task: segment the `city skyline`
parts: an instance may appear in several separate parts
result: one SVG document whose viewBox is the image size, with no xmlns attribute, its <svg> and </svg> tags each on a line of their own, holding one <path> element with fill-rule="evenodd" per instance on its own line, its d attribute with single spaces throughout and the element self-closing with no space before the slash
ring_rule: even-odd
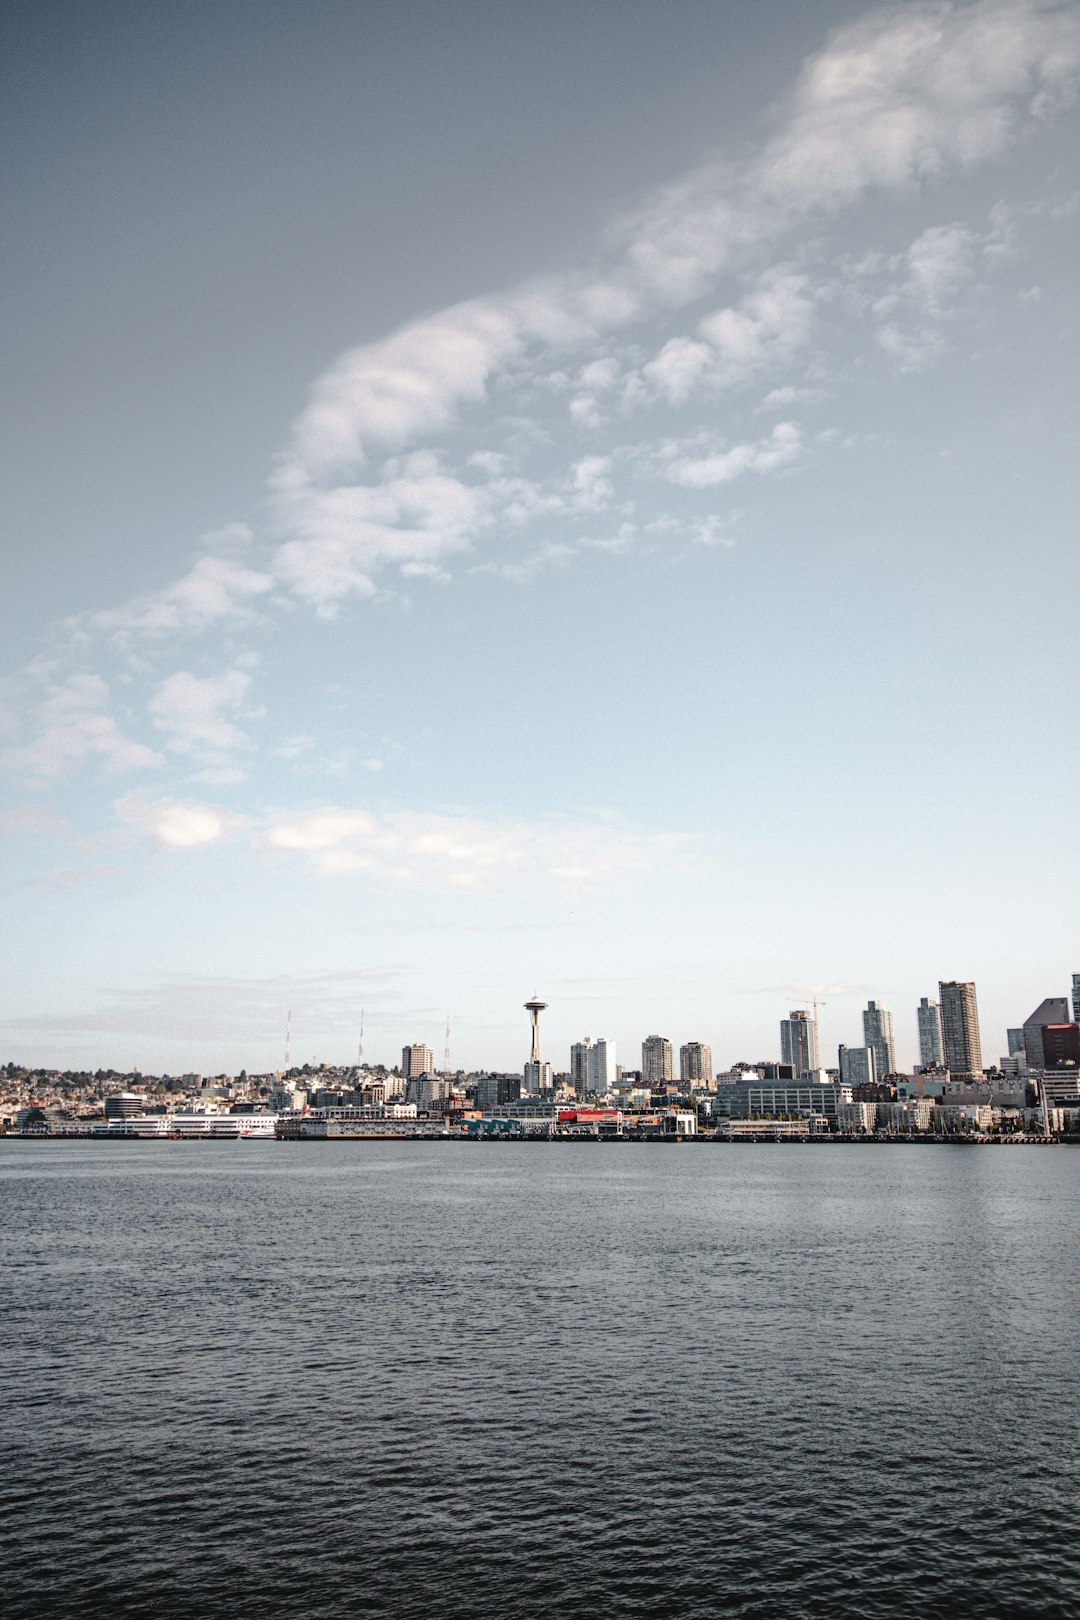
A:
<svg viewBox="0 0 1080 1620">
<path fill-rule="evenodd" d="M 1075 489 L 1080 9 L 1051 0 L 972 0 L 896 5 L 685 0 L 677 28 L 658 6 L 551 2 L 540 20 L 483 1 L 405 8 L 90 7 L 15 1 L 2 64 L 11 270 L 6 307 L 5 661 L 0 692 L 0 879 L 10 910 L 0 1060 L 176 1071 L 279 1066 L 286 1009 L 295 1010 L 294 1055 L 348 1060 L 363 1007 L 372 1044 L 422 1037 L 438 1055 L 450 1006 L 456 1056 L 519 1068 L 521 987 L 544 986 L 546 1052 L 605 1028 L 626 1060 L 649 1028 L 710 1045 L 717 1063 L 775 1051 L 778 1019 L 819 1002 L 822 1059 L 863 1044 L 867 1001 L 892 1010 L 899 1066 L 918 1054 L 913 1008 L 943 982 L 977 983 L 986 1062 L 1045 996 L 1069 993 L 1077 890 L 1065 860 L 1080 775 L 1063 696 L 1077 683 Z M 1054 896 L 1033 947 L 1011 936 L 1034 891 Z"/>
<path fill-rule="evenodd" d="M 1080 1062 L 1080 1026 L 1074 995 L 1044 997 L 1022 1024 L 1005 1028 L 995 1049 L 992 1038 L 984 1055 L 976 986 L 971 981 L 939 981 L 938 992 L 946 1014 L 943 1022 L 938 1002 L 923 996 L 911 1012 L 918 1062 L 897 1060 L 892 1011 L 872 998 L 861 1013 L 863 1044 L 838 1041 L 834 1057 L 824 1041 L 819 1051 L 816 1023 L 805 1009 L 793 1009 L 779 1023 L 779 1039 L 770 1047 L 740 1050 L 718 1048 L 725 1056 L 714 1058 L 712 1043 L 654 1033 L 640 1040 L 640 1072 L 645 1083 L 659 1087 L 713 1077 L 739 1062 L 790 1064 L 796 1076 L 831 1069 L 855 1083 L 864 1084 L 926 1068 L 945 1068 L 961 1075 L 994 1069 L 1019 1055 L 1032 1071 L 1065 1062 Z M 494 1063 L 475 1056 L 470 1063 L 437 1061 L 434 1046 L 418 1040 L 400 1047 L 400 1073 L 406 1078 L 447 1073 L 521 1073 L 526 1084 L 537 1090 L 559 1073 L 596 1091 L 612 1083 L 618 1071 L 633 1072 L 633 1063 L 617 1064 L 618 1043 L 612 1036 L 583 1036 L 569 1042 L 569 1060 L 561 1067 L 565 1046 L 555 1059 L 542 1057 L 539 1023 L 551 1005 L 534 995 L 523 1006 L 528 1016 L 529 1056 L 524 1062 Z M 308 1063 L 338 1068 L 395 1067 L 393 1060 L 360 1046 L 359 1058 L 290 1055 L 294 1017 L 290 1011 L 286 1024 L 285 1061 L 262 1070 L 251 1063 L 251 1072 L 279 1072 Z M 118 1068 L 85 1062 L 69 1066 L 75 1069 Z M 446 1017 L 444 1059 L 449 1050 L 451 1019 Z M 118 1072 L 140 1072 L 145 1066 L 137 1063 Z M 40 1062 L 28 1066 L 49 1069 L 64 1066 Z M 388 1034 L 390 1042 L 400 1038 L 400 1031 Z"/>
</svg>

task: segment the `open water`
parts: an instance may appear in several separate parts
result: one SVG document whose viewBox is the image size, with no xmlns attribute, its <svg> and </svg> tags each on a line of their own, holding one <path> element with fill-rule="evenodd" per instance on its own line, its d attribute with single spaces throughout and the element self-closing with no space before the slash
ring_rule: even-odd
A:
<svg viewBox="0 0 1080 1620">
<path fill-rule="evenodd" d="M 1080 1151 L 1032 1148 L 657 1145 L 48 1143 L 0 1141 L 0 1240 L 3 1258 L 0 1597 L 6 1616 L 324 1617 L 969 1616 L 1080 1616 Z"/>
</svg>

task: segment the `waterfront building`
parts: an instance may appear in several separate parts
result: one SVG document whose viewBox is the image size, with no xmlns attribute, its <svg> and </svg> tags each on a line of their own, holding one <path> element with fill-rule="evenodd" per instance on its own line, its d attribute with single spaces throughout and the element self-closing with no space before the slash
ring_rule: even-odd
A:
<svg viewBox="0 0 1080 1620">
<path fill-rule="evenodd" d="M 652 1034 L 642 1043 L 642 1080 L 644 1085 L 651 1089 L 661 1089 L 673 1083 L 673 1051 L 671 1042 L 667 1038 Z"/>
<path fill-rule="evenodd" d="M 1066 1025 L 1069 1020 L 1069 1003 L 1065 997 L 1052 997 L 1044 999 L 1024 1023 L 1023 1028 L 1024 1050 L 1028 1068 L 1040 1071 L 1048 1066 L 1044 1050 L 1043 1029 L 1049 1025 Z"/>
<path fill-rule="evenodd" d="M 699 1041 L 691 1041 L 680 1046 L 680 1082 L 685 1086 L 695 1087 L 710 1086 L 712 1082 L 712 1063 L 711 1048 L 706 1044 Z"/>
<path fill-rule="evenodd" d="M 406 1081 L 425 1075 L 435 1074 L 435 1060 L 433 1051 L 428 1045 L 416 1043 L 404 1047 L 402 1053 L 402 1077 Z"/>
<path fill-rule="evenodd" d="M 877 1078 L 875 1049 L 871 1046 L 855 1047 L 848 1047 L 841 1045 L 838 1050 L 840 1082 L 849 1087 L 875 1084 Z"/>
<path fill-rule="evenodd" d="M 743 1118 L 737 1117 L 725 1118 L 717 1125 L 717 1136 L 733 1140 L 748 1139 L 778 1140 L 791 1139 L 807 1139 L 829 1133 L 829 1121 L 822 1116 L 815 1115 L 783 1119 Z"/>
<path fill-rule="evenodd" d="M 147 1095 L 130 1092 L 119 1092 L 105 1098 L 104 1111 L 106 1120 L 116 1120 L 128 1118 L 143 1114 L 147 1108 L 148 1100 Z"/>
<path fill-rule="evenodd" d="M 975 986 L 971 981 L 939 981 L 939 998 L 944 1064 L 954 1076 L 979 1074 L 983 1068 Z"/>
<path fill-rule="evenodd" d="M 871 999 L 862 1014 L 865 1045 L 873 1049 L 875 1062 L 875 1070 L 878 1077 L 896 1072 L 895 1050 L 891 1012 Z"/>
<path fill-rule="evenodd" d="M 423 1075 L 410 1078 L 406 1084 L 405 1099 L 406 1104 L 414 1104 L 419 1111 L 426 1112 L 438 1107 L 449 1095 L 451 1088 L 451 1081 L 446 1077 L 427 1073 Z"/>
<path fill-rule="evenodd" d="M 711 1107 L 717 1118 L 744 1118 L 793 1115 L 836 1119 L 839 1106 L 852 1102 L 852 1088 L 847 1085 L 742 1083 L 731 1085 L 719 1083 Z"/>
<path fill-rule="evenodd" d="M 818 1068 L 818 1059 L 815 1026 L 805 1009 L 793 1009 L 788 1018 L 780 1021 L 781 1059 L 783 1063 L 791 1065 L 796 1076 L 808 1073 Z"/>
<path fill-rule="evenodd" d="M 474 1091 L 476 1107 L 484 1113 L 489 1113 L 501 1106 L 520 1099 L 522 1091 L 522 1077 L 516 1074 L 493 1073 L 480 1075 L 475 1084 Z"/>
<path fill-rule="evenodd" d="M 922 997 L 917 1010 L 917 1016 L 920 1068 L 937 1068 L 942 1065 L 943 1055 L 939 1007 L 937 1001 Z"/>
</svg>

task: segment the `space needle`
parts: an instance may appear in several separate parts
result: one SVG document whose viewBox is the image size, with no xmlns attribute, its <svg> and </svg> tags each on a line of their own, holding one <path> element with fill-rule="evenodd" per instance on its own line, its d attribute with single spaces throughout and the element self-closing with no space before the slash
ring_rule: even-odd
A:
<svg viewBox="0 0 1080 1620">
<path fill-rule="evenodd" d="M 525 1071 L 527 1089 L 537 1092 L 543 1089 L 543 1067 L 540 1054 L 539 1027 L 539 1015 L 549 1005 L 535 996 L 524 1004 L 525 1010 L 530 1014 L 532 1033 L 530 1061 Z"/>
</svg>

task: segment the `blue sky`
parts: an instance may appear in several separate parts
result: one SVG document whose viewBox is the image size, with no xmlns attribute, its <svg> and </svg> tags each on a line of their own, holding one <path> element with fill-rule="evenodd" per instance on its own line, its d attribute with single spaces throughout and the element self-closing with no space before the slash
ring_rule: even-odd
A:
<svg viewBox="0 0 1080 1620">
<path fill-rule="evenodd" d="M 719 1063 L 777 1053 L 779 1017 L 816 991 L 826 1050 L 861 1039 L 859 1009 L 870 995 L 893 1009 L 901 1060 L 915 1059 L 914 1004 L 944 976 L 976 979 L 987 1059 L 1004 1050 L 1004 1032 L 1079 967 L 1070 838 L 1076 794 L 1077 139 L 1080 7 L 1027 0 L 865 6 L 556 4 L 536 9 L 462 5 L 13 6 L 4 25 L 7 266 L 2 844 L 9 923 L 0 1048 L 22 1061 L 212 1070 L 277 1066 L 291 1007 L 294 1057 L 351 1058 L 364 1007 L 368 1054 L 390 1060 L 408 1039 L 440 1046 L 449 1009 L 454 1064 L 517 1067 L 527 1054 L 526 996 L 546 996 L 545 1054 L 563 1065 L 571 1039 L 606 1033 L 630 1063 L 646 1033 L 710 1041 Z"/>
</svg>

